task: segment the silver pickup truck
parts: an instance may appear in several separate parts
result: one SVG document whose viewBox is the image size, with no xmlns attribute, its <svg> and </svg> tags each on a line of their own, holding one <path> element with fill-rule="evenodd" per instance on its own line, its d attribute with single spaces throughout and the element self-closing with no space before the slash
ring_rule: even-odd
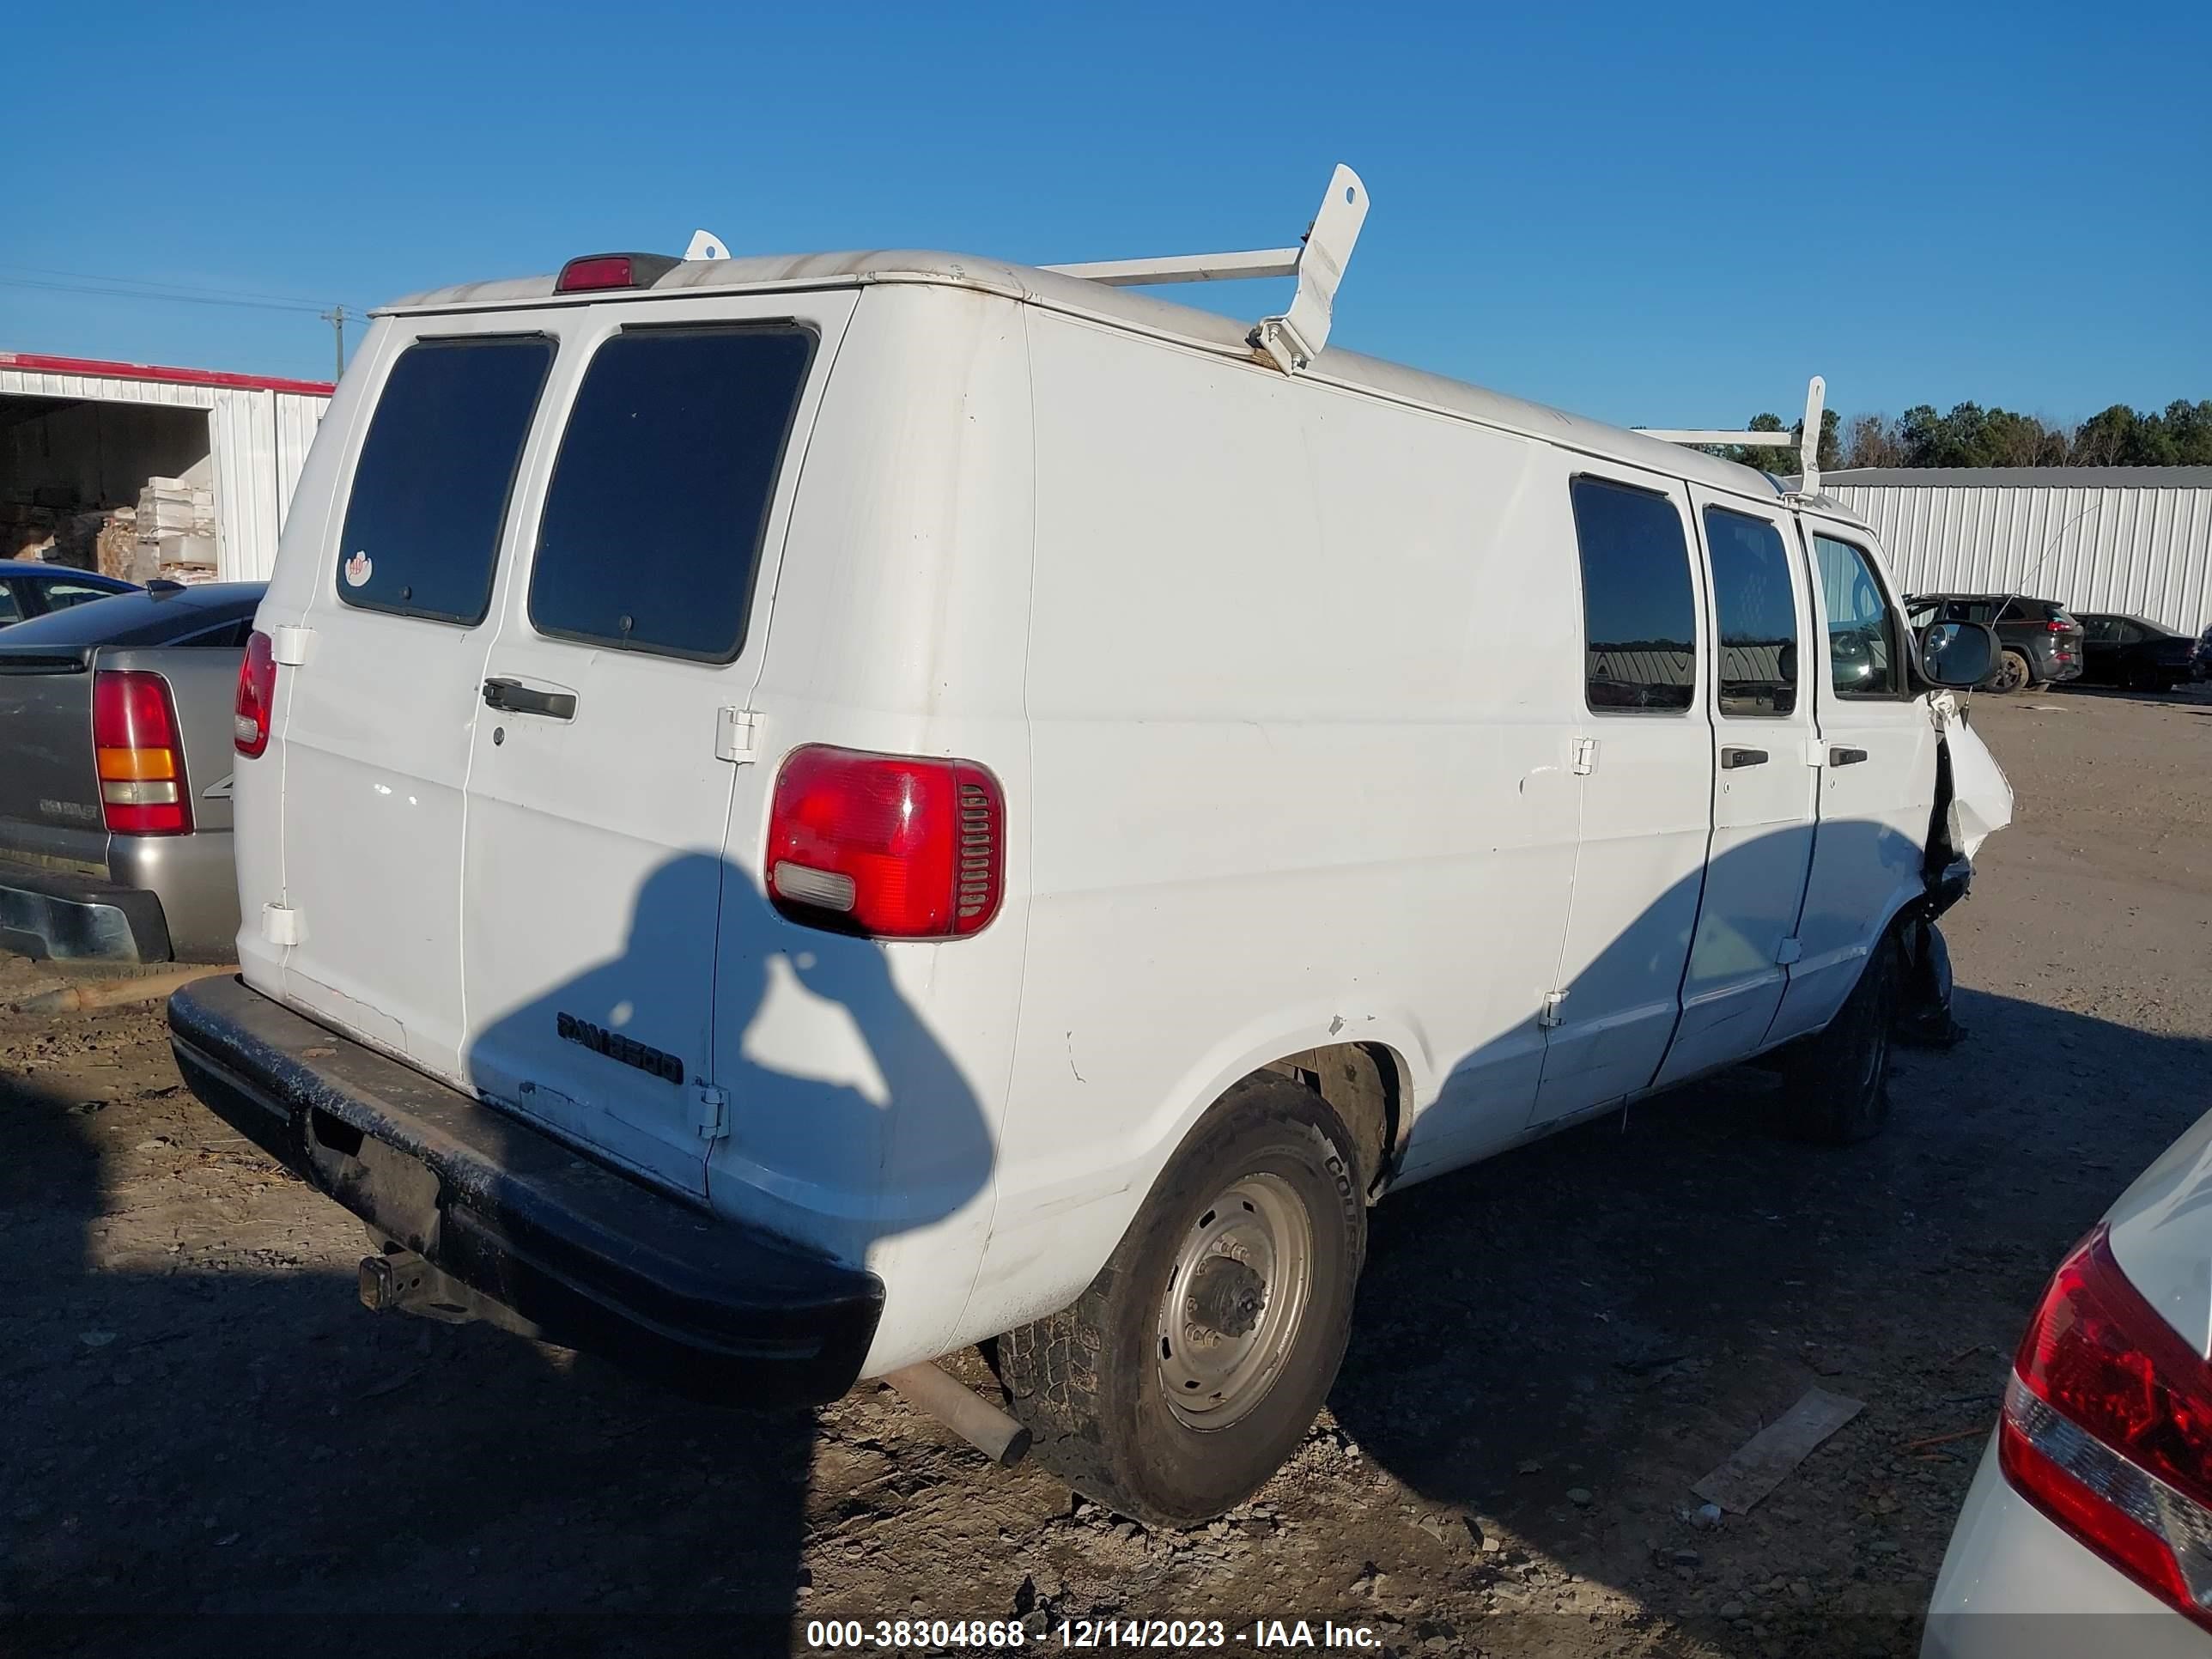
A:
<svg viewBox="0 0 2212 1659">
<path fill-rule="evenodd" d="M 101 599 L 0 630 L 0 947 L 40 957 L 130 962 L 228 959 L 234 951 L 239 915 L 230 828 L 234 705 L 240 665 L 263 584 L 167 586 Z"/>
</svg>

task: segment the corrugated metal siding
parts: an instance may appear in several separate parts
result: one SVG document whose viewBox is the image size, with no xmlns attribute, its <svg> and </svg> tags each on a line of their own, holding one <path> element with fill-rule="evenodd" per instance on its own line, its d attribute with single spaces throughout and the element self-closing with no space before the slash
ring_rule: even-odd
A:
<svg viewBox="0 0 2212 1659">
<path fill-rule="evenodd" d="M 1830 481 L 1829 493 L 1875 526 L 1905 592 L 2019 592 L 2064 603 L 2076 611 L 2120 611 L 2138 614 L 2193 634 L 2212 621 L 2212 488 L 1933 486 L 1863 485 Z"/>
<path fill-rule="evenodd" d="M 272 572 L 279 533 L 316 427 L 329 400 L 304 393 L 211 386 L 0 367 L 0 394 L 197 408 L 208 410 L 218 538 L 218 572 L 222 580 L 264 580 Z"/>
<path fill-rule="evenodd" d="M 219 393 L 212 417 L 216 440 L 214 450 L 214 487 L 218 530 L 218 570 L 222 580 L 247 580 L 266 576 L 271 568 L 278 524 L 276 441 L 271 393 L 224 391 Z"/>
<path fill-rule="evenodd" d="M 277 487 L 277 520 L 279 529 L 288 514 L 297 482 L 320 421 L 328 406 L 329 398 L 280 392 L 273 394 Z M 273 568 L 274 542 L 268 548 L 269 562 L 258 574 L 265 578 Z"/>
</svg>

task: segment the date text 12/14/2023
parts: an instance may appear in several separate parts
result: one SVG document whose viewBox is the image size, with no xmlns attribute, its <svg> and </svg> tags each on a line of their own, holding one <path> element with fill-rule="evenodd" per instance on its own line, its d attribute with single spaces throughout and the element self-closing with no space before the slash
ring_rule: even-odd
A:
<svg viewBox="0 0 2212 1659">
<path fill-rule="evenodd" d="M 1241 1626 L 1218 1620 L 1078 1619 L 1039 1626 L 1015 1620 L 930 1620 L 910 1617 L 890 1620 L 809 1620 L 804 1630 L 809 1651 L 902 1651 L 915 1648 L 1000 1653 L 1028 1648 L 1074 1651 L 1113 1649 L 1180 1651 L 1206 1649 L 1378 1650 L 1383 1644 L 1370 1626 L 1323 1620 L 1262 1619 Z"/>
</svg>

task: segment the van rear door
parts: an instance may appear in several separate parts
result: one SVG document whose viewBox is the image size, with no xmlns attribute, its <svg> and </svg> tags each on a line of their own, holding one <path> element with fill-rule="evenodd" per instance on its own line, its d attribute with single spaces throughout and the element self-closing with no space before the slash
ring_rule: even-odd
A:
<svg viewBox="0 0 2212 1659">
<path fill-rule="evenodd" d="M 479 1093 L 669 1187 L 701 1193 L 718 1112 L 711 1042 L 723 844 L 733 809 L 758 822 L 766 784 L 742 751 L 746 713 L 763 660 L 777 562 L 806 437 L 856 295 L 845 290 L 805 295 L 619 300 L 572 314 L 550 404 L 560 409 L 558 443 L 524 483 L 516 515 L 532 532 L 498 605 L 499 630 L 470 696 L 474 708 L 464 867 L 463 946 L 470 1081 Z"/>
<path fill-rule="evenodd" d="M 276 751 L 282 755 L 282 903 L 246 921 L 282 952 L 281 994 L 303 1011 L 437 1075 L 462 1083 L 461 871 L 466 779 L 484 662 L 495 627 L 495 592 L 513 536 L 508 495 L 532 455 L 534 427 L 568 313 L 549 309 L 491 316 L 398 318 L 384 322 L 350 375 L 366 377 L 367 426 L 341 466 L 338 538 L 306 556 L 316 565 L 304 613 L 305 659 L 282 668 Z"/>
<path fill-rule="evenodd" d="M 1800 948 L 1796 930 L 1813 851 L 1820 775 L 1814 747 L 1812 631 L 1796 526 L 1787 508 L 1710 493 L 1692 485 L 1714 622 L 1710 653 L 1714 750 L 1711 844 L 1689 958 L 1682 979 L 1680 1018 L 1656 1082 L 1662 1086 L 1751 1054 L 1764 1043 Z"/>
</svg>

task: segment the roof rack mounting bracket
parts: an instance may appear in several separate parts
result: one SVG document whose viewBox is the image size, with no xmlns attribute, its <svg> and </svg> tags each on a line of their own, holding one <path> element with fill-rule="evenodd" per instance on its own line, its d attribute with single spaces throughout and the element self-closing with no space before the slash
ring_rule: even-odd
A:
<svg viewBox="0 0 2212 1659">
<path fill-rule="evenodd" d="M 1248 337 L 1261 358 L 1291 375 L 1306 368 L 1324 347 L 1332 326 L 1334 297 L 1368 213 L 1369 199 L 1363 182 L 1349 166 L 1336 166 L 1319 212 L 1305 235 L 1296 268 L 1297 287 L 1290 307 L 1282 314 L 1261 319 Z"/>
<path fill-rule="evenodd" d="M 1261 319 L 1248 337 L 1258 360 L 1292 374 L 1305 368 L 1322 349 L 1330 331 L 1334 297 L 1369 210 L 1364 184 L 1351 167 L 1340 164 L 1334 170 L 1322 206 L 1298 247 L 1053 265 L 1043 269 L 1110 286 L 1137 286 L 1295 276 L 1298 286 L 1286 313 Z"/>
<path fill-rule="evenodd" d="M 1800 479 L 1796 494 L 1809 498 L 1820 494 L 1820 475 L 1818 459 L 1823 421 L 1826 386 L 1824 377 L 1815 374 L 1809 380 L 1806 407 L 1799 436 Z"/>
<path fill-rule="evenodd" d="M 684 255 L 685 261 L 716 261 L 731 258 L 726 243 L 706 229 L 696 229 Z"/>
</svg>

